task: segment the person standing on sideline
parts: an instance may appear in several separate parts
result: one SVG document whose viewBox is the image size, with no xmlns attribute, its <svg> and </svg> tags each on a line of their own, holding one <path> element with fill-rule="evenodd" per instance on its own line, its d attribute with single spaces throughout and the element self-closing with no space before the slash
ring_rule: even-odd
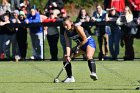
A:
<svg viewBox="0 0 140 93">
<path fill-rule="evenodd" d="M 34 59 L 37 60 L 43 59 L 43 28 L 41 27 L 36 26 L 38 27 L 33 26 L 35 27 L 30 27 L 30 33 L 33 49 L 34 52 L 33 53 Z M 36 11 L 37 10 L 33 8 L 30 10 L 30 14 L 26 16 L 28 17 L 25 19 L 25 21 L 27 24 L 30 23 L 36 23 L 41 22 L 40 14 Z"/>
<path fill-rule="evenodd" d="M 124 61 L 129 60 L 134 60 L 134 47 L 133 46 L 134 38 L 131 34 L 131 31 L 132 27 L 126 25 L 132 22 L 133 20 L 133 15 L 129 7 L 127 6 L 126 5 L 124 12 L 124 14 L 119 16 L 119 17 L 116 22 L 118 25 L 121 25 L 121 29 L 123 33 L 121 43 L 122 41 L 121 46 L 125 45 L 125 52 Z"/>
<path fill-rule="evenodd" d="M 47 26 L 47 38 L 50 50 L 51 58 L 50 60 L 53 61 L 58 61 L 58 44 L 59 36 L 58 27 L 56 26 Z M 47 19 L 49 20 L 53 20 L 51 21 L 55 20 L 53 21 L 55 22 L 57 18 L 57 15 L 56 17 L 53 11 L 50 15 L 50 17 L 45 20 L 47 21 Z"/>
<path fill-rule="evenodd" d="M 11 36 L 11 41 L 13 53 L 12 57 L 15 58 L 15 57 L 20 55 L 19 50 L 19 49 L 16 37 L 16 33 L 17 33 L 19 29 L 18 28 L 14 28 L 13 33 Z M 13 17 L 11 20 L 12 20 L 12 23 L 20 23 L 19 16 L 19 11 L 18 10 L 14 10 Z"/>
<path fill-rule="evenodd" d="M 4 59 L 4 45 L 3 47 L 4 43 L 4 33 L 6 33 L 2 30 L 3 26 L 2 28 L 3 24 L 2 26 L 3 20 L 1 16 L 0 18 L 0 27 L 1 25 L 0 30 L 0 61 Z"/>
<path fill-rule="evenodd" d="M 98 40 L 99 46 L 99 50 L 98 59 L 100 60 L 104 60 L 104 58 L 107 54 L 108 56 L 108 50 L 109 52 L 108 45 L 108 36 L 105 31 L 105 26 L 103 25 L 96 25 L 96 31 L 95 29 Z M 106 15 L 106 11 L 102 9 L 101 5 L 97 5 L 96 7 L 96 11 L 93 12 L 92 21 L 95 22 L 101 22 L 105 20 Z M 103 48 L 103 43 L 105 43 L 104 46 L 105 44 L 105 48 Z"/>
<path fill-rule="evenodd" d="M 119 16 L 120 15 L 116 12 L 116 8 L 114 7 L 111 8 L 107 10 L 106 19 L 107 23 L 108 21 L 111 22 L 112 22 L 112 24 L 109 24 L 111 25 L 107 27 L 111 28 L 106 30 L 111 30 L 107 32 L 110 33 L 109 36 L 109 47 L 110 53 L 112 57 L 112 60 L 117 60 L 117 56 L 119 55 L 119 44 L 121 36 L 121 31 L 119 27 L 120 26 L 115 25 L 117 24 L 115 23 Z M 114 25 L 113 23 L 114 22 Z"/>
<path fill-rule="evenodd" d="M 23 27 L 19 27 L 17 32 L 16 33 L 16 38 L 17 40 L 20 53 L 20 55 L 21 59 L 19 60 L 24 61 L 26 59 L 27 47 L 27 28 Z M 24 12 L 22 11 L 20 11 L 19 14 L 19 19 L 20 23 L 25 23 L 26 16 Z"/>
<path fill-rule="evenodd" d="M 96 45 L 94 40 L 83 27 L 79 26 L 75 26 L 73 22 L 71 21 L 70 17 L 66 17 L 63 22 L 63 24 L 66 30 L 64 33 L 64 34 L 66 41 L 66 53 L 64 59 L 66 60 L 62 63 L 65 65 L 68 61 L 68 63 L 65 68 L 66 72 L 67 72 L 67 76 L 65 80 L 62 82 L 75 82 L 75 80 L 72 74 L 72 70 L 71 61 L 70 63 L 72 56 L 73 53 L 73 57 L 76 57 L 80 55 L 81 54 L 86 54 L 86 59 L 87 57 L 88 64 L 90 71 L 90 75 L 91 79 L 95 80 L 99 79 L 98 78 L 96 74 L 96 65 L 94 59 L 93 61 L 93 56 L 95 51 Z M 69 38 L 70 38 L 76 42 L 77 43 L 76 48 L 75 46 L 72 50 L 70 47 L 70 45 Z"/>
<path fill-rule="evenodd" d="M 11 45 L 12 39 L 14 33 L 15 34 L 14 29 L 11 29 L 11 28 L 2 25 L 5 25 L 10 23 L 10 18 L 9 15 L 6 14 L 4 15 L 4 21 L 0 23 L 1 26 L 3 26 L 3 27 L 1 27 L 1 31 L 3 31 L 4 32 L 4 44 L 3 44 L 3 50 L 4 50 L 4 53 L 7 60 L 11 60 L 11 56 L 10 56 L 10 45 Z M 16 49 L 16 47 L 14 47 Z M 15 36 L 15 35 L 14 35 Z M 12 49 L 13 49 L 13 48 Z M 12 52 L 13 52 L 13 51 Z M 13 53 L 12 54 L 13 54 Z"/>
</svg>

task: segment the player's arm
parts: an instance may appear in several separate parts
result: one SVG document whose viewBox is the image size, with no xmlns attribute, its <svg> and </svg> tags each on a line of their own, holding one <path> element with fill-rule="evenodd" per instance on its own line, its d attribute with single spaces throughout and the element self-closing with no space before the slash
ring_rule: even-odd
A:
<svg viewBox="0 0 140 93">
<path fill-rule="evenodd" d="M 87 42 L 87 38 L 84 31 L 83 27 L 79 26 L 76 26 L 76 30 L 79 35 L 82 39 L 83 41 L 82 40 L 78 47 L 80 48 L 82 46 Z"/>
<path fill-rule="evenodd" d="M 64 34 L 64 35 L 66 43 L 66 55 L 64 56 L 69 56 L 70 58 L 70 52 L 71 54 L 70 50 L 71 52 L 69 39 L 66 33 L 65 31 Z"/>
</svg>

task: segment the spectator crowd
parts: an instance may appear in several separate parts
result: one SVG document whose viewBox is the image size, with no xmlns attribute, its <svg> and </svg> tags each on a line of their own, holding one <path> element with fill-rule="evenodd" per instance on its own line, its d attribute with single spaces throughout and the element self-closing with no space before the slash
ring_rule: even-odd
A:
<svg viewBox="0 0 140 93">
<path fill-rule="evenodd" d="M 62 26 L 33 26 L 29 27 L 29 32 L 26 27 L 19 27 L 15 28 L 15 27 L 11 28 L 4 25 L 6 25 L 12 23 L 19 23 L 17 24 L 26 23 L 26 24 L 33 23 L 42 23 L 55 22 L 59 21 L 62 22 L 65 17 L 69 16 L 67 13 L 66 9 L 64 7 L 64 2 L 61 0 L 48 0 L 44 8 L 44 11 L 38 9 L 34 6 L 30 6 L 30 4 L 29 0 L 1 0 L 0 3 L 0 60 L 4 60 L 5 59 L 10 60 L 14 60 L 18 57 L 21 60 L 26 60 L 27 48 L 28 48 L 27 35 L 28 31 L 29 33 L 31 38 L 32 46 L 32 54 L 31 59 L 38 60 L 43 60 L 44 58 L 44 40 L 47 39 L 50 51 L 51 59 L 49 60 L 53 61 L 57 61 L 58 59 L 58 46 L 57 46 L 59 38 L 60 36 L 60 40 L 62 47 L 63 51 L 63 55 L 65 54 L 66 50 L 66 45 L 64 35 L 65 28 L 61 25 Z M 76 19 L 74 25 L 80 25 L 86 30 L 87 30 L 90 35 L 94 35 L 97 36 L 97 41 L 99 48 L 98 60 L 106 60 L 104 59 L 109 58 L 112 60 L 118 60 L 118 57 L 120 49 L 119 50 L 120 45 L 125 48 L 125 51 L 123 59 L 126 60 L 134 60 L 135 56 L 134 47 L 133 49 L 134 38 L 140 38 L 140 0 L 127 0 L 130 2 L 129 5 L 124 5 L 126 4 L 125 0 L 104 0 L 104 4 L 102 5 L 96 5 L 96 10 L 93 10 L 92 16 L 88 14 L 86 9 L 82 8 L 80 9 Z M 84 23 L 93 23 L 93 24 L 84 25 Z M 87 56 L 83 55 L 83 59 L 85 60 Z M 95 27 L 94 31 L 92 31 L 93 26 L 94 23 L 94 27 Z M 105 24 L 101 24 L 103 21 Z M 12 51 L 9 50 L 12 49 Z M 109 56 L 110 54 L 111 58 Z"/>
</svg>

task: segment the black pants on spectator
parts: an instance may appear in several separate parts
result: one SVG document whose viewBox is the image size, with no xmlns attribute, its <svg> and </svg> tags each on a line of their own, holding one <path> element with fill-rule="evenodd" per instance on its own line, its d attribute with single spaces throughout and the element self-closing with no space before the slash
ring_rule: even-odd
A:
<svg viewBox="0 0 140 93">
<path fill-rule="evenodd" d="M 104 58 L 103 46 L 105 43 L 104 42 L 105 36 L 104 38 L 105 32 L 105 26 L 96 26 L 97 34 L 96 32 L 97 36 L 99 45 L 99 50 L 98 59 L 101 60 Z M 105 41 L 106 41 L 106 40 L 105 39 Z M 105 48 L 105 50 L 106 50 L 106 49 Z"/>
<path fill-rule="evenodd" d="M 24 30 L 25 29 L 20 30 L 20 28 L 18 32 L 17 30 L 16 36 L 17 40 L 20 53 L 21 58 L 25 59 L 26 58 L 27 48 L 27 30 L 26 29 Z"/>
<path fill-rule="evenodd" d="M 140 17 L 140 11 L 132 11 L 134 19 L 135 18 L 136 18 Z"/>
<path fill-rule="evenodd" d="M 133 44 L 134 38 L 129 34 L 124 34 L 123 37 L 125 48 L 125 53 L 124 60 L 133 60 L 134 58 L 134 51 Z"/>
<path fill-rule="evenodd" d="M 102 60 L 102 57 L 103 59 L 105 54 L 103 52 L 103 44 L 105 47 L 105 52 L 108 52 L 106 45 L 106 40 L 103 39 L 105 39 L 104 36 L 106 34 L 100 34 L 98 37 L 99 48 L 99 52 L 98 59 L 101 60 Z"/>
<path fill-rule="evenodd" d="M 49 43 L 51 57 L 51 61 L 57 61 L 58 59 L 58 48 L 57 43 L 58 45 L 59 34 L 55 34 L 57 35 L 47 35 L 48 45 Z"/>
</svg>

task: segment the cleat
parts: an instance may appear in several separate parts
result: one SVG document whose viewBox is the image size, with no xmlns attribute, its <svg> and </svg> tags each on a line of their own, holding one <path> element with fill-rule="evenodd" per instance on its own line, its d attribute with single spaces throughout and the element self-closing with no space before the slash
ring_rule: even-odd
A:
<svg viewBox="0 0 140 93">
<path fill-rule="evenodd" d="M 64 80 L 61 82 L 68 83 L 75 82 L 75 80 L 73 76 L 70 78 L 68 77 Z"/>
<path fill-rule="evenodd" d="M 98 80 L 98 78 L 96 74 L 97 73 L 91 73 L 90 76 L 90 78 L 94 80 L 94 81 Z"/>
</svg>

